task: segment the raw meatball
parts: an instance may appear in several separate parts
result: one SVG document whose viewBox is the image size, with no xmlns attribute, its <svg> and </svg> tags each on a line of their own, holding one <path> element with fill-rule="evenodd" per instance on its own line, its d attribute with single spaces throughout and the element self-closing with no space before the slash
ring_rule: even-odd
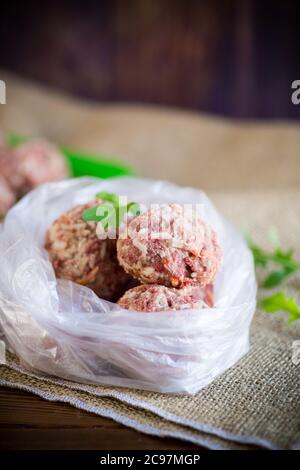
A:
<svg viewBox="0 0 300 470">
<path fill-rule="evenodd" d="M 60 216 L 49 228 L 46 235 L 45 247 L 52 263 L 57 277 L 71 280 L 82 285 L 90 287 L 98 296 L 107 300 L 115 300 L 124 293 L 128 284 L 132 278 L 126 274 L 118 263 L 116 252 L 116 240 L 108 239 L 102 240 L 98 239 L 96 232 L 96 222 L 87 222 L 82 219 L 82 215 L 85 210 L 94 206 L 99 205 L 99 201 L 77 206 Z"/>
<path fill-rule="evenodd" d="M 197 215 L 189 213 L 181 206 L 177 204 L 172 204 L 153 208 L 133 219 L 128 225 L 128 231 L 126 236 L 121 236 L 117 243 L 118 258 L 120 263 L 126 271 L 144 283 L 162 284 L 168 287 L 179 287 L 187 282 L 192 281 L 203 287 L 213 282 L 218 271 L 221 257 L 221 253 L 216 235 L 212 228 Z"/>
<path fill-rule="evenodd" d="M 22 181 L 19 188 L 19 193 L 22 195 L 42 183 L 53 181 L 58 181 L 67 178 L 69 175 L 69 171 L 65 160 L 63 156 L 56 147 L 45 141 L 39 140 L 33 140 L 18 147 L 15 151 L 15 155 L 17 160 L 18 172 Z"/>
<path fill-rule="evenodd" d="M 155 284 L 157 285 L 141 285 L 129 290 L 119 299 L 118 303 L 122 308 L 130 310 L 149 312 L 154 312 L 172 310 L 191 309 L 202 308 L 212 306 L 211 304 L 212 298 L 211 291 L 208 292 L 197 285 L 189 284 L 179 289 L 173 288 L 168 288 L 164 286 Z"/>
<path fill-rule="evenodd" d="M 11 188 L 18 198 L 21 194 L 21 189 L 24 183 L 24 177 L 20 174 L 18 160 L 16 156 L 15 152 L 8 148 L 3 145 L 0 145 L 0 174 L 5 181 L 7 186 Z"/>
<path fill-rule="evenodd" d="M 22 145 L 15 150 L 6 147 L 0 136 L 0 176 L 2 180 L 1 186 L 0 199 L 1 208 L 0 213 L 3 215 L 16 200 L 38 185 L 45 182 L 59 180 L 69 176 L 68 169 L 64 158 L 54 146 L 42 141 L 32 141 Z M 3 181 L 5 181 L 5 190 Z"/>
<path fill-rule="evenodd" d="M 4 216 L 11 206 L 15 203 L 16 199 L 16 195 L 12 189 L 7 183 L 5 178 L 0 175 L 0 219 Z"/>
</svg>

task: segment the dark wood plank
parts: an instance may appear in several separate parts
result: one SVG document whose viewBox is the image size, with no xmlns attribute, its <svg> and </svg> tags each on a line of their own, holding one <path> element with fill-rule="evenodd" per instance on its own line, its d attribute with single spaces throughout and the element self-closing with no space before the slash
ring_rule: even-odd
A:
<svg viewBox="0 0 300 470">
<path fill-rule="evenodd" d="M 285 118 L 299 118 L 300 107 L 292 104 L 290 98 L 292 81 L 299 78 L 300 69 L 299 52 L 299 2 L 288 0 L 282 2 L 225 0 L 163 0 L 132 0 L 128 2 L 120 0 L 104 0 L 96 2 L 78 2 L 44 0 L 42 9 L 38 0 L 28 0 L 24 2 L 2 2 L 1 9 L 0 42 L 0 68 L 6 68 L 21 75 L 63 91 L 89 99 L 103 101 L 145 102 L 189 108 L 238 117 Z"/>
<path fill-rule="evenodd" d="M 0 435 L 0 449 L 13 450 L 112 450 L 180 450 L 193 449 L 197 447 L 171 439 L 162 439 L 150 436 L 146 436 L 123 427 L 112 431 L 110 428 L 74 429 L 75 428 L 66 429 L 5 429 L 5 433 L 1 428 Z"/>
<path fill-rule="evenodd" d="M 94 415 L 77 409 L 66 404 L 47 401 L 23 391 L 0 388 L 0 449 L 4 450 L 27 449 L 33 450 L 50 449 L 57 450 L 66 449 L 71 450 L 75 449 L 82 450 L 148 450 L 152 449 L 163 450 L 186 450 L 199 448 L 195 445 L 174 439 L 156 437 L 145 435 L 111 420 Z"/>
</svg>

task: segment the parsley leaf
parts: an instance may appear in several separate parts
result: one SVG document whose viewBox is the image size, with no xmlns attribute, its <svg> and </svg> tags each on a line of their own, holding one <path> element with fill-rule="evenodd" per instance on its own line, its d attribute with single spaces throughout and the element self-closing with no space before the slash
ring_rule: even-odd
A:
<svg viewBox="0 0 300 470">
<path fill-rule="evenodd" d="M 282 291 L 277 292 L 271 296 L 265 298 L 260 301 L 260 304 L 267 313 L 273 313 L 279 311 L 285 311 L 289 313 L 289 317 L 288 322 L 291 323 L 295 321 L 300 319 L 300 308 L 297 304 L 295 298 L 293 297 L 288 298 L 286 292 Z"/>
<path fill-rule="evenodd" d="M 277 286 L 282 283 L 285 279 L 293 273 L 300 270 L 300 263 L 298 263 L 293 259 L 294 254 L 294 250 L 292 249 L 285 251 L 278 245 L 273 252 L 269 252 L 261 248 L 257 245 L 248 237 L 248 245 L 252 252 L 254 259 L 255 265 L 265 268 L 269 267 L 271 265 L 277 265 L 277 268 L 270 273 L 264 280 L 261 287 L 268 288 L 273 288 Z"/>
<path fill-rule="evenodd" d="M 96 198 L 104 202 L 98 206 L 92 207 L 88 209 L 83 212 L 82 216 L 85 221 L 95 221 L 101 223 L 105 231 L 111 228 L 115 229 L 119 227 L 123 220 L 126 213 L 130 212 L 135 216 L 140 214 L 140 205 L 134 202 L 131 202 L 126 205 L 121 205 L 119 196 L 113 193 L 109 193 L 104 191 L 96 194 Z"/>
<path fill-rule="evenodd" d="M 134 202 L 131 202 L 127 204 L 127 212 L 131 213 L 134 217 L 140 215 L 141 213 L 141 209 L 139 204 Z"/>
<path fill-rule="evenodd" d="M 294 249 L 285 250 L 281 247 L 278 236 L 274 228 L 270 233 L 273 246 L 273 251 L 267 251 L 261 248 L 257 245 L 248 237 L 247 238 L 248 245 L 252 252 L 255 264 L 257 267 L 266 268 L 273 266 L 274 268 L 265 278 L 262 283 L 262 288 L 275 288 L 285 281 L 287 277 L 300 270 L 300 264 L 294 258 Z M 288 298 L 285 291 L 279 291 L 269 297 L 264 298 L 259 302 L 261 307 L 268 313 L 272 313 L 278 311 L 285 311 L 289 313 L 289 317 L 288 322 L 291 323 L 296 320 L 300 320 L 300 307 L 296 302 L 295 298 L 293 297 Z"/>
<path fill-rule="evenodd" d="M 110 202 L 116 207 L 120 206 L 119 205 L 119 196 L 113 193 L 110 193 L 103 191 L 96 194 L 96 199 L 99 199 L 105 201 Z"/>
<path fill-rule="evenodd" d="M 255 245 L 251 239 L 248 239 L 248 245 L 252 252 L 254 260 L 256 266 L 266 267 L 269 261 L 268 256 L 265 251 L 260 248 L 256 245 Z"/>
<path fill-rule="evenodd" d="M 101 204 L 103 205 L 99 206 L 92 207 L 88 209 L 83 212 L 83 219 L 86 221 L 93 221 L 100 222 L 110 214 L 113 209 L 113 207 L 109 204 Z M 101 211 L 98 210 L 101 206 Z"/>
</svg>

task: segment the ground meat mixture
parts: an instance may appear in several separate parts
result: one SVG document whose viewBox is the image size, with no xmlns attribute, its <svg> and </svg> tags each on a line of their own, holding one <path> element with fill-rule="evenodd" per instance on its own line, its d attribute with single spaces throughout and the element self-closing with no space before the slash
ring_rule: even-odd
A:
<svg viewBox="0 0 300 470">
<path fill-rule="evenodd" d="M 130 310 L 148 312 L 155 312 L 171 310 L 196 309 L 212 306 L 212 293 L 211 286 L 209 289 L 205 288 L 204 289 L 197 285 L 192 284 L 184 286 L 178 289 L 174 288 L 170 288 L 156 284 L 150 285 L 141 285 L 129 290 L 119 299 L 118 303 L 122 308 Z"/>
<path fill-rule="evenodd" d="M 85 210 L 94 206 L 99 205 L 99 201 L 77 206 L 60 216 L 49 228 L 46 235 L 45 247 L 52 263 L 57 277 L 71 280 L 82 285 L 90 287 L 99 297 L 113 301 L 120 297 L 125 291 L 132 278 L 124 272 L 118 262 L 116 252 L 116 240 L 107 239 L 103 240 L 99 240 L 96 233 L 96 222 L 87 222 L 82 219 L 82 215 Z"/>
<path fill-rule="evenodd" d="M 125 271 L 131 274 L 143 283 L 160 284 L 169 287 L 179 287 L 186 283 L 191 281 L 203 287 L 213 282 L 218 271 L 221 257 L 221 253 L 215 232 L 198 215 L 187 213 L 183 207 L 177 204 L 172 204 L 152 208 L 134 219 L 129 223 L 127 237 L 120 237 L 117 243 L 118 258 Z"/>
<path fill-rule="evenodd" d="M 69 175 L 69 170 L 63 156 L 56 147 L 45 141 L 39 140 L 32 140 L 18 147 L 15 152 L 18 163 L 18 171 L 23 180 L 20 192 L 24 194 L 26 192 L 43 183 L 53 181 L 58 181 L 67 178 Z"/>
</svg>

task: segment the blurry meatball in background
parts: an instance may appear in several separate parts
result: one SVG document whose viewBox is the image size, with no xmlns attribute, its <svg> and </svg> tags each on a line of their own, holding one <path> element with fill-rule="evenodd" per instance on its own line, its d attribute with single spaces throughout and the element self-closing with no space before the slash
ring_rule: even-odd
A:
<svg viewBox="0 0 300 470">
<path fill-rule="evenodd" d="M 12 188 L 8 185 L 5 178 L 0 174 L 0 220 L 4 217 L 6 213 L 13 204 L 15 203 L 16 199 L 16 195 Z"/>
<path fill-rule="evenodd" d="M 5 179 L 6 183 L 15 193 L 17 198 L 22 195 L 23 177 L 19 170 L 19 164 L 18 160 L 14 151 L 8 147 L 3 144 L 0 148 L 0 174 L 4 180 Z"/>
<path fill-rule="evenodd" d="M 120 237 L 117 243 L 118 259 L 125 270 L 143 283 L 160 284 L 169 287 L 181 287 L 184 283 L 192 281 L 203 287 L 213 282 L 220 266 L 221 252 L 216 234 L 212 228 L 197 215 L 187 213 L 183 207 L 177 204 L 171 204 L 152 208 L 129 222 L 127 239 Z M 162 234 L 168 237 L 163 239 Z"/>
<path fill-rule="evenodd" d="M 179 289 L 175 288 L 169 288 L 161 285 L 149 284 L 147 285 L 141 285 L 129 290 L 119 299 L 118 303 L 122 308 L 135 311 L 146 312 L 158 312 L 172 310 L 197 309 L 201 308 L 212 307 L 213 305 L 212 291 L 211 287 L 204 289 L 197 285 L 191 285 L 191 284 L 184 286 Z"/>
<path fill-rule="evenodd" d="M 58 149 L 53 145 L 45 141 L 39 140 L 32 140 L 21 145 L 15 149 L 10 148 L 6 146 L 3 137 L 0 136 L 0 176 L 1 180 L 0 191 L 0 214 L 3 216 L 14 203 L 18 199 L 42 183 L 61 180 L 70 176 L 70 172 L 64 157 Z"/>
<path fill-rule="evenodd" d="M 18 164 L 18 170 L 23 180 L 23 185 L 20 189 L 20 192 L 24 194 L 42 183 L 62 180 L 70 176 L 70 172 L 64 157 L 57 147 L 43 140 L 32 140 L 21 145 L 15 150 L 15 154 Z"/>
<path fill-rule="evenodd" d="M 14 204 L 18 198 L 20 193 L 19 189 L 22 185 L 22 177 L 20 177 L 18 170 L 18 166 L 16 157 L 13 151 L 6 147 L 3 139 L 2 141 L 0 135 L 0 217 L 4 217 L 6 213 L 10 208 Z"/>
</svg>

